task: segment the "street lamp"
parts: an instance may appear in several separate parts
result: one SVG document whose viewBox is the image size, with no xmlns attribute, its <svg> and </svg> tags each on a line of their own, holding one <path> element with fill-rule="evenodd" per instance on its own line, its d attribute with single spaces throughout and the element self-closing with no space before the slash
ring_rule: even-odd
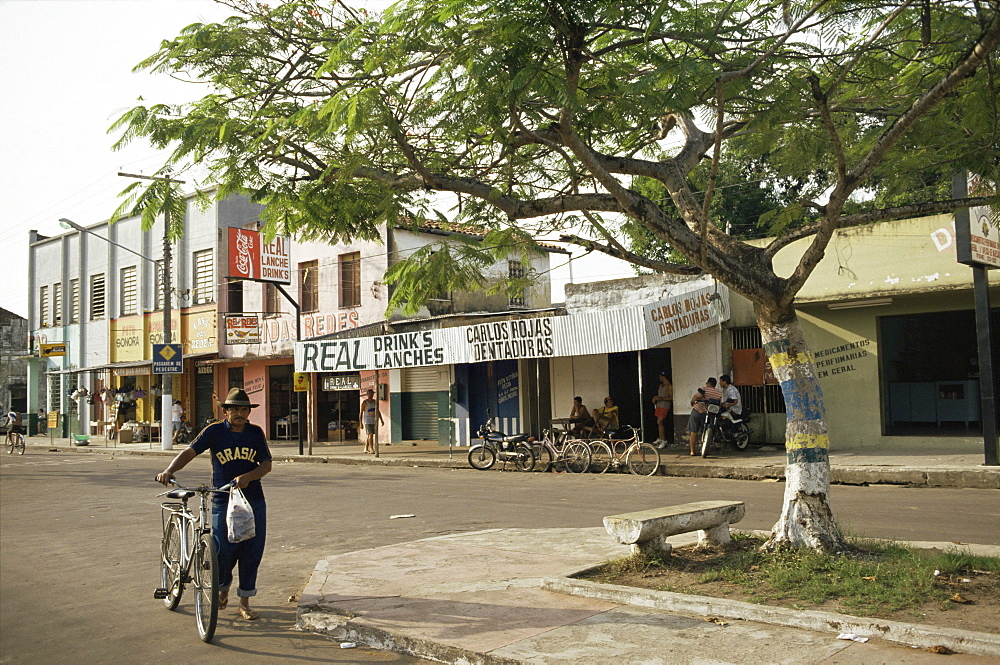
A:
<svg viewBox="0 0 1000 665">
<path fill-rule="evenodd" d="M 161 450 L 172 450 L 172 397 L 171 374 L 162 374 L 161 420 L 160 418 Z M 170 318 L 171 314 L 170 283 L 170 257 L 168 239 L 168 230 L 165 228 L 164 237 L 165 250 L 164 254 L 163 302 L 163 343 L 170 344 Z M 75 230 L 82 233 L 86 233 L 148 261 L 157 267 L 157 262 L 153 259 L 98 234 L 66 218 L 61 218 L 59 222 L 61 227 Z M 166 227 L 169 220 L 165 218 L 164 222 Z"/>
</svg>

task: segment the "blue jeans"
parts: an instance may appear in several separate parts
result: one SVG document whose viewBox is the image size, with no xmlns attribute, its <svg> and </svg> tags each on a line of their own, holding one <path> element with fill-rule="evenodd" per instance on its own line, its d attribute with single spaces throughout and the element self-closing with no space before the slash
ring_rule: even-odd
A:
<svg viewBox="0 0 1000 665">
<path fill-rule="evenodd" d="M 219 566 L 219 582 L 221 590 L 228 590 L 232 584 L 234 567 L 239 564 L 239 585 L 237 591 L 238 597 L 251 597 L 257 594 L 256 582 L 259 565 L 262 559 L 266 537 L 266 501 L 262 498 L 250 502 L 254 514 L 256 534 L 254 538 L 238 543 L 230 543 L 227 536 L 226 505 L 213 504 L 212 521 L 212 533 L 217 547 Z"/>
</svg>

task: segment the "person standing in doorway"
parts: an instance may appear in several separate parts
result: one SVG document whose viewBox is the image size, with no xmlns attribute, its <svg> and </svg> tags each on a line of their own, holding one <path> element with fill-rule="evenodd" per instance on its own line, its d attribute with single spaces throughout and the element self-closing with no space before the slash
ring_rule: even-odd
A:
<svg viewBox="0 0 1000 665">
<path fill-rule="evenodd" d="M 254 513 L 255 536 L 239 543 L 229 543 L 226 521 L 229 493 L 217 493 L 213 494 L 212 531 L 219 557 L 219 609 L 227 608 L 234 569 L 239 564 L 239 583 L 237 594 L 240 599 L 238 614 L 245 621 L 259 618 L 259 612 L 250 608 L 249 599 L 257 594 L 256 584 L 258 569 L 262 559 L 266 537 L 266 506 L 261 479 L 272 470 L 272 459 L 263 430 L 258 426 L 249 422 L 250 410 L 255 407 L 243 389 L 233 388 L 221 406 L 225 414 L 225 420 L 207 426 L 190 445 L 175 457 L 165 470 L 156 476 L 156 481 L 168 486 L 175 473 L 181 470 L 200 453 L 211 449 L 213 470 L 212 483 L 216 488 L 231 483 L 242 490 Z"/>
<path fill-rule="evenodd" d="M 47 431 L 47 421 L 46 414 L 43 408 L 39 408 L 37 416 L 37 434 L 41 436 L 45 435 Z"/>
<path fill-rule="evenodd" d="M 652 399 L 654 406 L 654 414 L 656 418 L 658 431 L 658 437 L 654 444 L 658 449 L 662 449 L 673 441 L 673 424 L 672 419 L 673 389 L 668 373 L 664 371 L 659 373 L 658 379 L 659 383 L 657 393 Z"/>
<path fill-rule="evenodd" d="M 180 400 L 174 400 L 171 411 L 172 428 L 175 433 L 181 430 L 184 414 L 184 410 Z"/>
<path fill-rule="evenodd" d="M 374 399 L 374 389 L 368 389 L 366 394 L 367 398 L 361 402 L 359 418 L 364 427 L 366 435 L 366 439 L 364 452 L 374 454 L 375 452 L 375 440 L 377 424 L 384 424 L 382 416 L 378 405 L 378 401 Z"/>
</svg>

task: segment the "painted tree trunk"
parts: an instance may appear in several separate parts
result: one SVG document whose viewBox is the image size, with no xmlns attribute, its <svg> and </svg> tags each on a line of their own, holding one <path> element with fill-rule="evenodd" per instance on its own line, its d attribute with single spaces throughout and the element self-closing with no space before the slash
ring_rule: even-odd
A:
<svg viewBox="0 0 1000 665">
<path fill-rule="evenodd" d="M 765 548 L 800 547 L 829 551 L 843 549 L 844 542 L 837 528 L 829 502 L 829 483 L 830 475 L 828 426 L 822 392 L 817 377 L 813 354 L 808 348 L 794 310 L 789 307 L 779 318 L 758 311 L 758 321 L 764 343 L 764 349 L 782 389 L 786 405 L 786 481 L 782 513 Z"/>
</svg>

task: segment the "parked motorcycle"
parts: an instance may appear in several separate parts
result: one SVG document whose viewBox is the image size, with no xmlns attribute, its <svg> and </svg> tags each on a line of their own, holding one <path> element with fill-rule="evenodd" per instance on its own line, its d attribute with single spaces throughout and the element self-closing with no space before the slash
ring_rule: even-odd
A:
<svg viewBox="0 0 1000 665">
<path fill-rule="evenodd" d="M 535 456 L 529 442 L 532 438 L 527 433 L 508 435 L 494 429 L 494 417 L 489 417 L 486 423 L 479 428 L 478 435 L 482 442 L 474 444 L 469 452 L 468 457 L 469 465 L 478 470 L 486 470 L 491 468 L 499 458 L 505 469 L 507 462 L 512 462 L 516 470 L 525 471 L 531 471 L 535 464 Z"/>
<path fill-rule="evenodd" d="M 707 400 L 698 400 L 706 405 L 706 418 L 699 435 L 699 450 L 702 457 L 706 457 L 710 448 L 714 445 L 718 445 L 723 452 L 730 445 L 739 450 L 745 449 L 748 445 L 752 431 L 748 426 L 749 412 L 738 415 L 734 414 L 718 400 L 711 399 Z"/>
<path fill-rule="evenodd" d="M 194 438 L 195 430 L 192 424 L 188 421 L 184 421 L 179 428 L 174 431 L 173 438 L 173 443 L 179 445 L 190 443 Z"/>
</svg>

